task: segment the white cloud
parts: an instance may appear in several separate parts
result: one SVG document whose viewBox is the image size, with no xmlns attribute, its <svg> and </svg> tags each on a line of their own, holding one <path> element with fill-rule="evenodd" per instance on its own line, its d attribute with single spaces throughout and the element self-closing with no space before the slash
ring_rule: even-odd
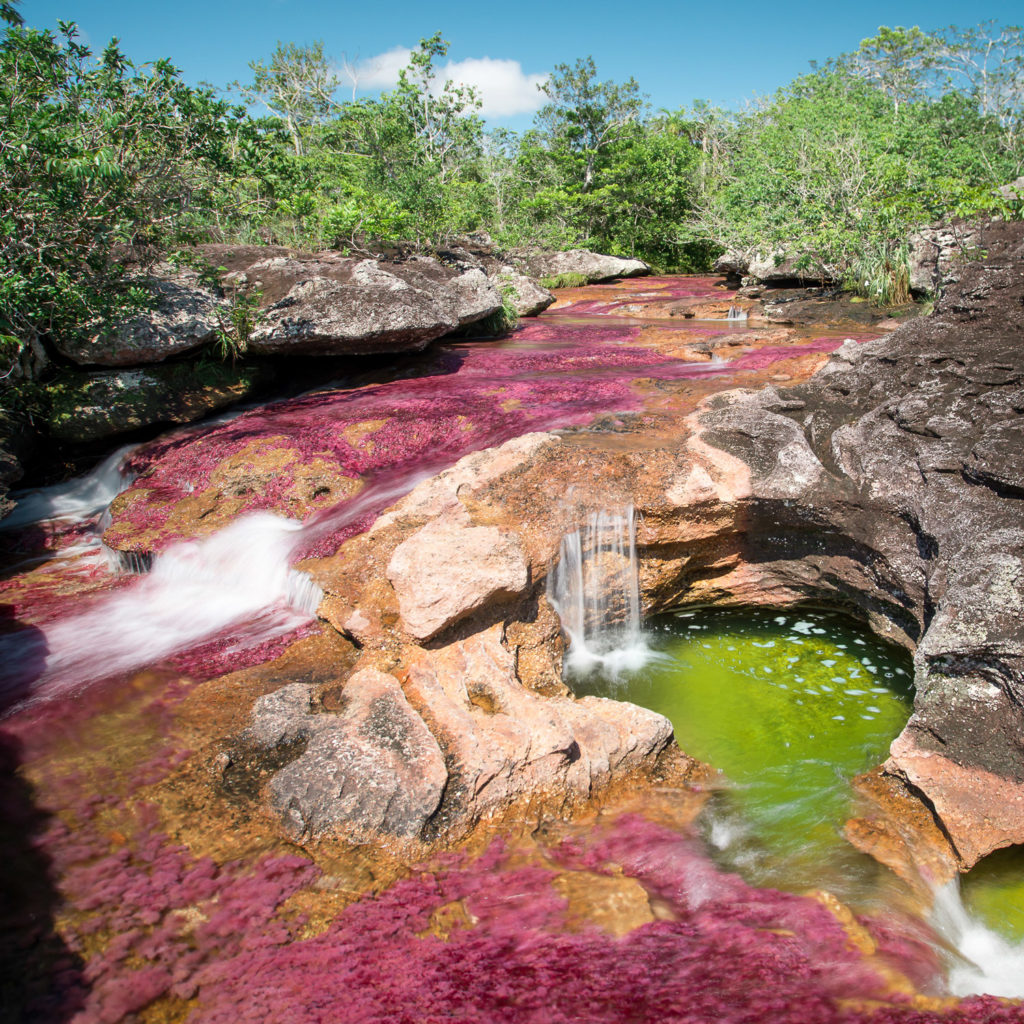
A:
<svg viewBox="0 0 1024 1024">
<path fill-rule="evenodd" d="M 356 63 L 357 84 L 360 89 L 367 90 L 389 89 L 397 83 L 399 71 L 408 64 L 412 51 L 407 47 L 396 46 L 386 52 Z"/>
<path fill-rule="evenodd" d="M 505 117 L 531 113 L 540 107 L 545 98 L 538 88 L 547 78 L 547 74 L 525 74 L 518 60 L 483 57 L 448 63 L 438 69 L 438 82 L 450 81 L 474 87 L 482 101 L 481 114 L 486 117 Z M 403 47 L 395 47 L 386 52 L 358 63 L 356 70 L 359 90 L 389 89 L 396 84 L 399 71 L 408 64 L 412 51 Z"/>
</svg>

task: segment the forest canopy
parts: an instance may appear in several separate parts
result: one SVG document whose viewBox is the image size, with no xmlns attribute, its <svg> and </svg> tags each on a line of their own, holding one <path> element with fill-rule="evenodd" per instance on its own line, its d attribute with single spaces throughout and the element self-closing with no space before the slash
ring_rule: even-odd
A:
<svg viewBox="0 0 1024 1024">
<path fill-rule="evenodd" d="M 880 28 L 877 35 L 738 112 L 699 103 L 676 111 L 652 110 L 637 81 L 603 81 L 592 57 L 556 66 L 542 87 L 545 101 L 528 132 L 486 128 L 474 89 L 442 80 L 438 70 L 448 48 L 440 33 L 421 41 L 393 89 L 378 96 L 347 99 L 322 41 L 305 47 L 286 41 L 250 64 L 251 77 L 225 94 L 188 85 L 170 60 L 136 66 L 115 40 L 98 53 L 82 44 L 70 22 L 51 33 L 25 26 L 14 3 L 3 2 L 0 14 L 7 26 L 0 47 L 0 261 L 0 345 L 9 358 L 46 336 L 87 333 L 147 305 L 131 268 L 201 241 L 262 242 L 369 254 L 387 247 L 430 252 L 469 235 L 487 236 L 498 246 L 582 247 L 644 259 L 661 271 L 705 270 L 721 251 L 792 254 L 806 270 L 880 296 L 906 263 L 907 239 L 915 227 L 946 218 L 1020 214 L 1021 203 L 1003 186 L 1024 174 L 1024 29 L 992 22 L 966 29 Z"/>
</svg>

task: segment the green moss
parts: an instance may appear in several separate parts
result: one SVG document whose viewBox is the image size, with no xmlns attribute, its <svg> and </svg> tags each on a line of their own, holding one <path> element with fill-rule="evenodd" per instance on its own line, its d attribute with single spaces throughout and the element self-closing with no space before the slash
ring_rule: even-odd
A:
<svg viewBox="0 0 1024 1024">
<path fill-rule="evenodd" d="M 555 290 L 565 288 L 581 287 L 589 284 L 589 280 L 585 275 L 574 272 L 565 272 L 552 277 L 541 278 L 540 281 L 541 286 L 549 290 Z"/>
</svg>

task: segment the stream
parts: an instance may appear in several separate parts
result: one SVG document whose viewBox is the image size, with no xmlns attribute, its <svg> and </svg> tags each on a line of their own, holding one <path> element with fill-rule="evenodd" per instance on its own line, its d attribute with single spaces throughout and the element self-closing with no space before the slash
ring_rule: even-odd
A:
<svg viewBox="0 0 1024 1024">
<path fill-rule="evenodd" d="M 641 446 L 671 435 L 704 397 L 722 389 L 799 381 L 851 335 L 844 331 L 757 326 L 737 316 L 716 279 L 665 277 L 573 290 L 506 340 L 445 342 L 388 377 L 362 384 L 328 383 L 295 399 L 250 408 L 122 450 L 77 482 L 21 494 L 16 512 L 0 525 L 0 830 L 11 897 L 0 912 L 4 1020 L 79 1024 L 441 1020 L 521 1022 L 719 1020 L 1024 1021 L 1020 1006 L 996 998 L 1024 996 L 1024 866 L 1016 851 L 991 856 L 956 889 L 941 892 L 929 917 L 901 883 L 842 839 L 852 776 L 880 762 L 910 713 L 913 693 L 910 658 L 831 610 L 692 611 L 641 623 L 632 510 L 605 516 L 625 565 L 620 594 L 573 595 L 569 578 L 548 588 L 572 642 L 565 667 L 574 691 L 633 701 L 669 717 L 681 748 L 723 773 L 709 795 L 666 790 L 414 866 L 377 862 L 372 851 L 295 846 L 236 793 L 210 795 L 210 765 L 194 695 L 206 684 L 240 729 L 248 709 L 232 707 L 232 672 L 264 672 L 271 691 L 274 661 L 330 641 L 315 614 L 321 594 L 299 563 L 330 554 L 421 481 L 470 453 L 530 431 L 558 430 L 566 441 Z M 183 513 L 214 485 L 223 463 L 272 440 L 298 455 L 236 497 L 231 516 L 207 530 Z M 331 486 L 298 499 L 293 467 L 316 457 L 332 464 Z M 583 577 L 587 538 L 563 541 L 562 563 Z M 115 552 L 100 539 L 112 522 L 121 539 L 150 538 Z M 132 499 L 112 521 L 110 504 L 120 494 Z M 683 316 L 687 302 L 708 319 Z"/>
</svg>

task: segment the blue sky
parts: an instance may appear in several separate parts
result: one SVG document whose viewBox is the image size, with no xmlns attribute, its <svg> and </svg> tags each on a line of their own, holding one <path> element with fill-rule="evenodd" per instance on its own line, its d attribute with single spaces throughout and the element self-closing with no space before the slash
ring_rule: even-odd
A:
<svg viewBox="0 0 1024 1024">
<path fill-rule="evenodd" d="M 734 108 L 755 95 L 769 93 L 809 68 L 807 64 L 854 48 L 881 25 L 968 26 L 992 18 L 1011 24 L 1024 19 L 1021 2 L 881 2 L 756 4 L 740 0 L 696 4 L 655 0 L 609 4 L 594 0 L 526 0 L 505 4 L 474 0 L 388 0 L 383 4 L 312 0 L 155 0 L 27 0 L 20 7 L 28 24 L 53 28 L 58 18 L 77 21 L 92 46 L 100 46 L 115 35 L 136 62 L 169 56 L 191 82 L 207 81 L 219 86 L 247 77 L 247 61 L 268 56 L 278 40 L 306 43 L 322 38 L 327 54 L 359 66 L 361 85 L 382 85 L 419 39 L 440 29 L 451 44 L 449 54 L 458 75 L 485 85 L 491 122 L 522 129 L 530 123 L 537 79 L 558 63 L 593 54 L 601 79 L 635 77 L 655 107 L 677 108 L 699 98 Z"/>
</svg>

